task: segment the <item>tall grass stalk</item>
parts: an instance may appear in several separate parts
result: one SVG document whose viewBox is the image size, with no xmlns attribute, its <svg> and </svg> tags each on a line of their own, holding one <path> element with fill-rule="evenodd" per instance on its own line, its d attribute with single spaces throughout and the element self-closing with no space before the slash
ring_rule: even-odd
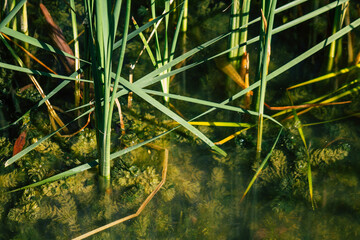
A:
<svg viewBox="0 0 360 240">
<path fill-rule="evenodd" d="M 184 33 L 187 32 L 188 24 L 188 0 L 184 0 L 184 11 L 182 21 L 181 31 Z"/>
<path fill-rule="evenodd" d="M 28 19 L 27 8 L 27 4 L 24 4 L 22 11 L 20 22 L 21 22 L 20 27 L 21 31 L 26 35 L 29 35 L 28 26 Z M 26 53 L 24 56 L 24 62 L 25 64 L 29 69 L 30 65 L 30 58 Z M 29 48 L 29 44 L 26 42 L 24 42 L 24 47 L 27 51 Z"/>
<path fill-rule="evenodd" d="M 70 0 L 70 4 L 71 10 L 70 8 L 71 15 L 72 27 L 74 43 L 74 56 L 78 59 L 75 59 L 75 71 L 77 71 L 80 67 L 80 53 L 78 37 L 77 20 L 76 21 L 75 5 L 74 0 Z M 75 99 L 74 104 L 75 102 L 75 107 L 78 107 L 80 104 L 80 94 L 81 96 L 80 89 L 80 81 L 75 81 L 75 87 L 74 91 Z M 79 75 L 75 78 L 80 78 L 80 75 Z"/>
<path fill-rule="evenodd" d="M 249 18 L 250 10 L 251 0 L 243 0 L 241 11 L 241 19 L 240 26 L 246 26 L 240 29 L 240 40 L 239 44 L 244 43 L 247 41 L 248 32 L 248 28 L 247 26 Z M 239 56 L 242 56 L 246 51 L 246 45 L 245 45 L 239 48 Z"/>
<path fill-rule="evenodd" d="M 341 5 L 337 7 L 336 7 L 335 11 L 334 20 L 332 27 L 332 34 L 333 34 L 340 29 L 341 29 L 345 15 L 346 9 L 347 11 L 348 2 L 346 2 Z M 331 72 L 333 69 L 334 62 L 336 56 L 340 56 L 341 54 L 341 44 L 342 43 L 341 39 L 340 39 L 336 41 L 332 43 L 331 43 L 329 51 L 327 68 L 327 72 Z"/>
<path fill-rule="evenodd" d="M 92 62 L 92 69 L 94 82 L 95 96 L 95 111 L 97 131 L 97 138 L 100 169 L 100 175 L 103 181 L 103 187 L 107 189 L 110 185 L 110 174 L 111 130 L 111 124 L 116 92 L 122 68 L 128 32 L 130 13 L 131 1 L 128 0 L 126 4 L 126 12 L 122 42 L 120 54 L 116 71 L 116 75 L 114 83 L 112 81 L 113 51 L 114 49 L 115 37 L 119 19 L 122 1 L 116 1 L 112 4 L 106 1 L 98 1 L 84 0 L 89 12 L 89 18 L 90 30 L 88 35 Z M 102 105 L 102 100 L 104 101 Z"/>
<path fill-rule="evenodd" d="M 162 66 L 167 64 L 169 60 L 169 38 L 168 34 L 169 30 L 168 31 L 169 23 L 169 15 L 167 14 L 165 16 L 165 21 L 164 42 L 163 55 L 162 57 L 158 33 L 158 27 L 157 29 L 158 24 L 154 24 L 155 36 L 155 54 L 157 66 L 157 68 L 161 68 Z M 162 89 L 164 93 L 169 93 L 169 91 L 170 77 L 166 77 L 168 78 L 165 78 L 161 81 Z M 173 0 L 165 0 L 164 5 L 164 13 L 167 13 L 170 11 L 170 6 L 173 2 Z M 151 0 L 151 10 L 152 18 L 155 19 L 156 17 L 156 7 L 155 0 Z M 171 70 L 172 69 L 167 69 L 160 74 L 165 74 Z M 168 97 L 164 97 L 165 102 L 169 102 L 169 98 Z"/>
<path fill-rule="evenodd" d="M 230 29 L 231 33 L 230 38 L 230 48 L 234 48 L 234 47 L 239 45 L 240 43 L 240 24 L 241 20 L 240 16 L 241 12 L 240 4 L 240 0 L 232 0 L 231 10 L 230 21 Z M 239 54 L 239 49 L 237 48 L 232 50 L 229 54 L 229 59 L 230 61 L 234 66 L 237 70 L 240 65 L 239 60 L 240 55 Z"/>
<path fill-rule="evenodd" d="M 268 64 L 270 60 L 270 51 L 272 31 L 275 13 L 275 9 L 277 0 L 273 0 L 264 8 L 268 11 L 265 11 L 267 24 L 267 27 L 265 27 L 265 37 L 263 46 L 262 50 L 261 71 L 260 96 L 259 103 L 259 111 L 258 128 L 257 149 L 257 153 L 261 153 L 261 148 L 263 128 L 264 103 L 265 102 L 266 90 L 267 80 Z"/>
</svg>

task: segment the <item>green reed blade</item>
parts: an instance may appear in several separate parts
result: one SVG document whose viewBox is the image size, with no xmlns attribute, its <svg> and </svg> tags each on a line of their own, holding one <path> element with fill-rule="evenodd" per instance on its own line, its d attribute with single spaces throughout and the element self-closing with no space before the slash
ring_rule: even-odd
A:
<svg viewBox="0 0 360 240">
<path fill-rule="evenodd" d="M 14 38 L 27 43 L 34 46 L 47 51 L 58 54 L 64 56 L 74 59 L 77 59 L 76 57 L 60 50 L 60 49 L 54 47 L 49 44 L 46 43 L 34 38 L 30 36 L 25 35 L 25 34 L 11 29 L 6 27 L 5 27 L 0 31 L 7 35 Z M 91 64 L 91 63 L 82 59 L 79 59 L 81 61 L 85 63 Z"/>
<path fill-rule="evenodd" d="M 348 26 L 339 31 L 335 34 L 326 39 L 307 51 L 306 53 L 302 54 L 297 58 L 287 64 L 283 66 L 286 70 L 280 68 L 275 71 L 267 76 L 267 81 L 276 76 L 287 70 L 298 63 L 302 61 L 316 52 L 328 45 L 329 41 L 333 41 L 341 37 L 351 30 L 359 25 L 358 21 L 354 21 L 351 27 Z M 140 84 L 141 87 L 148 86 L 147 84 L 142 82 L 148 81 L 152 81 L 152 78 L 159 74 L 166 69 L 174 66 L 180 62 L 204 49 L 230 35 L 230 33 L 226 33 L 210 40 L 204 43 L 182 55 L 170 62 L 166 65 L 146 75 L 138 80 L 135 84 Z M 297 19 L 278 27 L 273 30 L 273 35 L 276 34 L 303 22 L 322 13 L 326 10 L 333 8 L 345 0 L 340 1 L 331 3 L 320 9 L 314 11 L 304 17 L 302 17 L 300 22 Z M 228 53 L 232 50 L 240 47 L 246 44 L 249 45 L 258 41 L 260 37 L 254 37 L 246 42 L 239 45 L 233 48 L 224 51 L 211 57 L 195 63 L 190 66 L 194 67 L 208 60 L 224 55 Z M 163 75 L 164 76 L 158 76 L 156 81 L 159 81 L 164 78 L 170 76 L 175 75 L 171 73 L 179 73 L 191 67 L 186 66 L 179 69 Z M 259 86 L 259 82 L 254 84 L 251 88 L 247 88 L 240 96 L 244 95 L 247 92 Z M 127 93 L 125 89 L 124 92 L 119 93 L 118 96 L 122 95 Z M 276 75 L 274 76 L 274 72 Z"/>
<path fill-rule="evenodd" d="M 72 10 L 70 10 L 71 14 L 71 18 L 73 34 L 74 44 L 74 54 L 76 58 L 75 61 L 75 70 L 79 69 L 80 67 L 80 50 L 78 38 L 78 31 L 77 27 L 76 14 L 73 10 L 75 10 L 75 5 L 74 0 L 70 0 L 70 6 Z M 80 102 L 81 95 L 80 88 L 80 81 L 75 81 L 74 90 L 74 102 L 75 106 L 79 106 Z M 80 79 L 80 75 L 79 75 L 75 77 L 79 79 Z"/>
<path fill-rule="evenodd" d="M 305 52 L 301 54 L 297 57 L 267 75 L 267 82 L 278 76 L 304 60 L 319 51 L 323 49 L 327 46 L 332 42 L 338 39 L 359 26 L 360 24 L 360 18 L 358 18 L 358 19 L 354 21 L 349 25 L 343 28 L 336 33 L 327 38 L 314 46 Z M 248 92 L 255 89 L 255 88 L 259 87 L 260 83 L 260 81 L 258 81 L 253 84 L 247 88 L 234 95 L 231 99 L 236 99 L 239 97 L 244 95 Z"/>
<path fill-rule="evenodd" d="M 183 22 L 184 13 L 187 6 L 187 0 L 185 0 L 185 4 L 184 5 L 181 9 L 175 31 L 171 48 L 170 53 L 169 62 L 170 62 L 174 59 L 176 47 L 177 46 L 177 42 L 179 35 L 179 31 L 180 33 L 181 26 Z M 182 31 L 184 31 L 183 28 Z"/>
<path fill-rule="evenodd" d="M 23 67 L 21 67 L 14 65 L 1 62 L 0 63 L 0 68 L 4 68 L 10 70 L 21 72 L 29 74 L 44 76 L 55 78 L 59 79 L 76 81 L 78 80 L 80 80 L 75 77 L 66 76 L 62 75 L 59 75 L 51 73 L 40 71 Z M 93 81 L 82 79 L 80 81 L 87 82 L 91 82 Z"/>
<path fill-rule="evenodd" d="M 258 134 L 257 143 L 257 148 L 256 150 L 258 153 L 261 152 L 262 137 L 263 129 L 263 124 L 264 106 L 266 91 L 267 80 L 268 64 L 268 60 L 266 59 L 270 58 L 270 54 L 272 31 L 275 13 L 274 13 L 277 1 L 278 0 L 274 0 L 270 2 L 269 9 L 268 8 L 269 13 L 269 17 L 267 17 L 267 23 L 268 21 L 267 29 L 265 33 L 265 40 L 261 49 L 263 51 L 259 54 L 263 57 L 260 63 L 262 64 L 261 69 L 261 74 L 259 73 L 258 72 L 257 76 L 261 76 L 260 88 L 259 107 Z"/>
<path fill-rule="evenodd" d="M 146 93 L 140 88 L 139 88 L 134 84 L 132 84 L 125 80 L 120 79 L 120 83 L 125 87 L 127 88 L 133 92 L 159 110 L 164 114 L 165 114 L 182 125 L 184 127 L 207 144 L 214 150 L 220 154 L 224 156 L 228 155 L 223 151 L 223 150 L 218 147 L 202 133 L 199 130 L 192 126 L 179 116 L 173 112 L 156 100 Z"/>
<path fill-rule="evenodd" d="M 150 94 L 161 96 L 167 96 L 171 98 L 187 102 L 192 103 L 203 105 L 220 109 L 222 109 L 237 112 L 249 114 L 251 115 L 258 116 L 258 112 L 247 110 L 237 107 L 220 104 L 214 102 L 193 98 L 179 95 L 175 94 L 167 94 L 157 91 L 145 89 L 143 89 L 144 92 Z M 264 117 L 267 118 L 277 124 L 281 126 L 283 125 L 273 118 L 265 114 L 264 113 Z"/>
</svg>

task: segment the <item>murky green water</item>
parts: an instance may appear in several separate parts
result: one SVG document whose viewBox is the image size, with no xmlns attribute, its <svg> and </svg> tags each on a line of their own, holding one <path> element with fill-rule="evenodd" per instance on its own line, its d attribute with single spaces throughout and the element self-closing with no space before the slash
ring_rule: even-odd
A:
<svg viewBox="0 0 360 240">
<path fill-rule="evenodd" d="M 299 123 L 292 120 L 284 122 L 285 129 L 267 165 L 250 191 L 242 202 L 243 194 L 261 162 L 255 158 L 256 128 L 251 129 L 221 146 L 230 155 L 225 158 L 213 153 L 197 139 L 182 130 L 172 133 L 154 143 L 169 151 L 166 182 L 144 209 L 139 216 L 94 235 L 91 239 L 354 239 L 360 239 L 359 165 L 360 135 L 358 118 L 350 118 L 345 120 L 304 127 L 308 150 L 304 146 L 298 131 Z M 95 130 L 89 128 L 67 141 L 56 137 L 42 144 L 18 162 L 16 167 L 0 168 L 0 239 L 71 239 L 99 227 L 135 213 L 148 196 L 154 191 L 162 179 L 162 165 L 165 158 L 164 151 L 147 146 L 114 160 L 112 168 L 112 192 L 103 193 L 98 191 L 97 168 L 71 177 L 42 186 L 8 194 L 4 192 L 51 176 L 59 172 L 92 160 L 96 158 Z M 172 91 L 219 102 L 239 90 L 212 62 L 208 62 L 195 69 L 188 71 L 186 76 L 177 76 L 172 84 Z M 166 121 L 156 111 L 144 105 L 135 97 L 133 110 L 124 108 L 126 135 L 122 136 L 115 128 L 112 142 L 114 151 L 131 146 L 166 130 Z M 314 65 L 312 58 L 304 63 L 279 77 L 279 81 L 269 84 L 269 96 L 266 101 L 275 106 L 290 105 L 283 88 L 318 75 L 319 66 Z M 358 111 L 359 107 L 357 95 L 348 97 L 353 102 L 346 107 L 330 106 L 315 109 L 299 117 L 303 124 L 334 119 L 345 114 Z M 188 37 L 198 39 L 199 33 L 205 33 L 207 39 L 226 31 L 225 16 L 221 13 L 193 29 Z M 33 143 L 50 131 L 46 113 L 34 111 L 32 115 L 32 124 L 27 136 L 27 143 Z M 280 34 L 274 41 L 272 57 L 274 64 L 270 69 L 282 64 L 296 56 L 299 49 L 290 52 L 289 47 L 281 44 L 286 37 Z M 200 120 L 209 121 L 255 121 L 249 116 L 221 111 L 217 111 Z M 267 121 L 265 128 L 262 161 L 270 150 L 280 128 Z M 240 130 L 235 128 L 198 127 L 214 141 L 218 141 Z M 318 96 L 323 90 L 306 88 L 292 92 L 293 101 L 300 103 Z M 174 101 L 173 105 L 188 118 L 205 111 L 205 107 L 194 108 L 193 104 Z M 314 210 L 309 195 L 307 169 L 307 150 L 310 157 L 314 194 Z M 1 156 L 10 157 L 13 145 L 9 138 L 1 137 L 0 142 Z M 193 61 L 204 58 L 207 53 L 200 53 Z M 188 42 L 188 50 L 199 43 Z M 256 46 L 250 46 L 248 52 L 256 51 Z M 307 66 L 308 72 L 301 71 L 301 66 Z M 251 55 L 251 61 L 256 61 L 256 56 Z M 224 43 L 217 48 L 224 48 Z"/>
</svg>

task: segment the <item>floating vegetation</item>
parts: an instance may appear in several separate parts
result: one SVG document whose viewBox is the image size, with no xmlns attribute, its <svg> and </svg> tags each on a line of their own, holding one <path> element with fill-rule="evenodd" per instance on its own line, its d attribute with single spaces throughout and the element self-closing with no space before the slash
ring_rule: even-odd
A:
<svg viewBox="0 0 360 240">
<path fill-rule="evenodd" d="M 348 144 L 344 144 L 339 147 L 334 149 L 330 148 L 318 149 L 312 151 L 311 154 L 310 161 L 313 166 L 325 166 L 338 161 L 342 160 L 349 155 L 349 146 Z"/>
</svg>

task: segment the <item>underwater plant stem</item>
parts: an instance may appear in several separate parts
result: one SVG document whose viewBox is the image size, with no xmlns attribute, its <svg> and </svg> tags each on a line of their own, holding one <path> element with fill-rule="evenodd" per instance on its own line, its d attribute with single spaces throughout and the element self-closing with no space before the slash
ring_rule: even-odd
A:
<svg viewBox="0 0 360 240">
<path fill-rule="evenodd" d="M 102 231 L 109 228 L 126 221 L 136 217 L 140 215 L 140 213 L 144 210 L 147 205 L 161 188 L 164 184 L 166 180 L 167 171 L 168 167 L 168 163 L 169 153 L 168 149 L 164 148 L 161 149 L 164 151 L 164 157 L 162 165 L 163 165 L 162 174 L 162 179 L 155 189 L 150 194 L 140 206 L 136 212 L 136 213 L 132 214 L 120 219 L 93 230 L 77 237 L 72 240 L 80 240 L 86 238 Z"/>
</svg>

